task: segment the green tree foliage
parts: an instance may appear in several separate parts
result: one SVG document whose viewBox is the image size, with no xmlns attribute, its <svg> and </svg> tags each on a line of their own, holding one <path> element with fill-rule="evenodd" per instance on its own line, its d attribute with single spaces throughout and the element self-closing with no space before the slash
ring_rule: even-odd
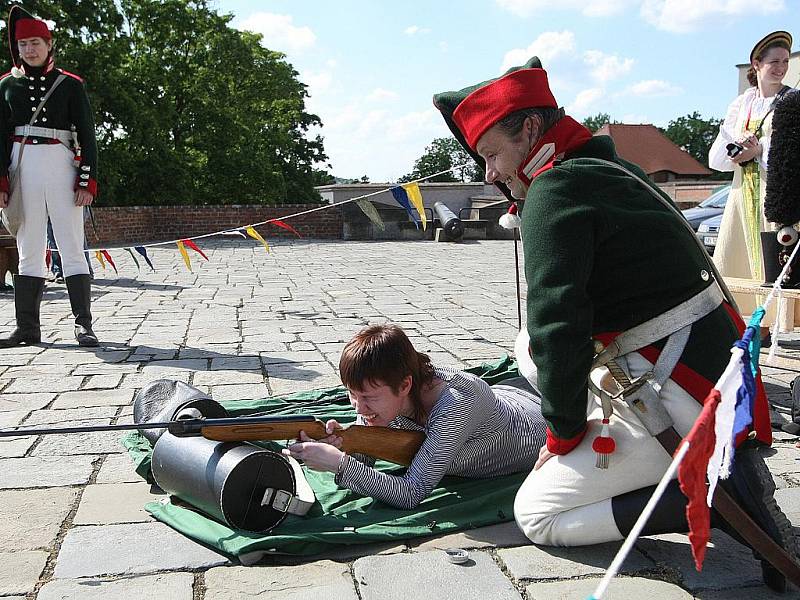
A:
<svg viewBox="0 0 800 600">
<path fill-rule="evenodd" d="M 593 116 L 588 117 L 581 122 L 586 127 L 593 133 L 600 129 L 603 125 L 610 124 L 615 124 L 619 122 L 615 120 L 613 121 L 608 113 L 599 113 Z"/>
<path fill-rule="evenodd" d="M 445 173 L 428 180 L 434 182 L 483 181 L 483 172 L 454 137 L 436 138 L 426 148 L 422 156 L 416 160 L 412 172 L 401 177 L 398 181 L 402 183 L 411 181 L 462 165 L 462 169 L 452 172 Z"/>
<path fill-rule="evenodd" d="M 313 165 L 326 160 L 321 136 L 310 137 L 309 128 L 321 125 L 320 118 L 305 111 L 306 88 L 283 54 L 263 48 L 261 36 L 230 27 L 231 15 L 219 15 L 207 0 L 46 0 L 26 2 L 26 9 L 39 17 L 56 21 L 57 64 L 85 78 L 95 114 L 100 154 L 100 202 L 107 204 L 243 204 L 317 201 L 319 197 L 313 187 L 322 177 Z M 7 13 L 10 3 L 0 0 L 0 9 Z"/>
<path fill-rule="evenodd" d="M 662 130 L 667 137 L 674 143 L 690 154 L 703 165 L 708 166 L 708 153 L 719 131 L 722 119 L 711 118 L 703 119 L 698 111 L 670 121 L 666 129 Z"/>
</svg>

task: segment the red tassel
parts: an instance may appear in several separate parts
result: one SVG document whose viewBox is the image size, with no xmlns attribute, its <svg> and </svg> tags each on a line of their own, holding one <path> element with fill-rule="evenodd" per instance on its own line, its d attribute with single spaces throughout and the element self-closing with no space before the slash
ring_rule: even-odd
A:
<svg viewBox="0 0 800 600">
<path fill-rule="evenodd" d="M 610 435 L 609 428 L 609 419 L 605 418 L 602 421 L 602 427 L 600 436 L 596 437 L 592 445 L 593 449 L 597 455 L 596 468 L 607 469 L 609 466 L 609 462 L 610 454 L 615 451 L 616 444 L 614 440 Z"/>
</svg>

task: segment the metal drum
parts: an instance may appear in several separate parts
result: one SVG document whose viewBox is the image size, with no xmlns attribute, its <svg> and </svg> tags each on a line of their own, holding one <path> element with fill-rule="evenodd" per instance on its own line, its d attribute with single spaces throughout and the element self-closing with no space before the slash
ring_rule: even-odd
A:
<svg viewBox="0 0 800 600">
<path fill-rule="evenodd" d="M 155 481 L 165 491 L 174 495 L 202 511 L 234 528 L 254 532 L 267 532 L 283 521 L 289 509 L 289 500 L 295 496 L 298 483 L 293 465 L 282 455 L 247 443 L 211 441 L 201 437 L 178 437 L 165 432 L 157 441 L 152 454 L 152 470 Z M 309 486 L 298 466 L 300 485 Z"/>
</svg>

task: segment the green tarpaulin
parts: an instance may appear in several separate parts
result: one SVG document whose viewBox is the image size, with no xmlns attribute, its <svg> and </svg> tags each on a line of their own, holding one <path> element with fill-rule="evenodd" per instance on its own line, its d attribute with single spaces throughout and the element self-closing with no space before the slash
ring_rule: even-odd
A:
<svg viewBox="0 0 800 600">
<path fill-rule="evenodd" d="M 333 481 L 333 474 L 304 469 L 318 501 L 305 517 L 290 516 L 269 534 L 249 533 L 232 529 L 191 509 L 167 501 L 149 503 L 145 507 L 154 517 L 186 535 L 225 554 L 244 560 L 265 553 L 301 555 L 319 554 L 337 546 L 404 539 L 451 532 L 504 522 L 513 519 L 513 502 L 516 491 L 528 473 L 523 473 L 487 480 L 446 477 L 415 510 L 402 510 L 339 487 Z M 282 415 L 299 413 L 313 415 L 322 419 L 335 418 L 344 424 L 356 419 L 343 387 L 265 399 L 221 403 L 235 416 L 267 411 Z M 149 442 L 136 431 L 125 436 L 122 441 L 136 465 L 137 474 L 151 481 L 150 464 L 151 448 Z M 507 356 L 494 363 L 468 369 L 491 384 L 519 375 L 515 363 Z M 402 468 L 380 461 L 375 466 L 382 471 L 402 473 Z"/>
</svg>

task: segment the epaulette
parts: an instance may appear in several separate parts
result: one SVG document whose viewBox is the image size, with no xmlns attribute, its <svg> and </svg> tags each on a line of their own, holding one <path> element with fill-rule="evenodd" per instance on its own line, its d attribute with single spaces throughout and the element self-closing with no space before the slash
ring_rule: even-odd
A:
<svg viewBox="0 0 800 600">
<path fill-rule="evenodd" d="M 59 68 L 58 70 L 65 75 L 66 75 L 75 79 L 84 84 L 84 80 L 79 76 L 78 75 Z"/>
</svg>

